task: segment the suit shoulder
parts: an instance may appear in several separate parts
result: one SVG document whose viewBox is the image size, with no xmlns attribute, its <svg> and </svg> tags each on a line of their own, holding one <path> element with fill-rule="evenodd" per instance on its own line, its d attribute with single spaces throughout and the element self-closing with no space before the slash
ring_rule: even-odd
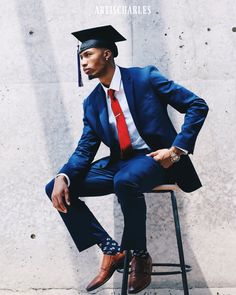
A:
<svg viewBox="0 0 236 295">
<path fill-rule="evenodd" d="M 99 91 L 101 86 L 99 82 L 93 90 L 92 90 L 88 96 L 84 98 L 84 104 L 87 103 L 85 104 L 90 104 L 93 97 L 93 96 L 97 95 L 98 91 Z"/>
<path fill-rule="evenodd" d="M 90 93 L 87 97 L 88 98 L 91 96 L 95 95 L 100 88 L 101 86 L 99 82 L 95 87 Z"/>
<path fill-rule="evenodd" d="M 151 71 L 155 70 L 159 71 L 157 67 L 153 65 L 148 65 L 144 67 L 131 67 L 127 69 L 129 70 L 131 74 L 138 75 L 136 74 L 145 75 L 149 75 Z"/>
</svg>

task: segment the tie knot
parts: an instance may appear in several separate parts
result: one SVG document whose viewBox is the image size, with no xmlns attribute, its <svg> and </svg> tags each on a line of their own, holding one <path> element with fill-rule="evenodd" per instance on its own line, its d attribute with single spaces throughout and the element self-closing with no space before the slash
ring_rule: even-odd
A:
<svg viewBox="0 0 236 295">
<path fill-rule="evenodd" d="M 111 99 L 115 98 L 114 97 L 114 93 L 116 91 L 112 89 L 108 89 L 108 94 Z"/>
</svg>

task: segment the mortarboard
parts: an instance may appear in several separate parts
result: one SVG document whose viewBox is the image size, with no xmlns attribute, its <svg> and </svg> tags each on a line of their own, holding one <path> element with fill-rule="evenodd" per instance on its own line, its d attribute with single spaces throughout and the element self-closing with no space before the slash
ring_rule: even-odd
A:
<svg viewBox="0 0 236 295">
<path fill-rule="evenodd" d="M 83 86 L 81 73 L 80 66 L 80 58 L 79 54 L 85 50 L 89 49 L 90 48 L 106 48 L 110 49 L 113 53 L 114 57 L 118 57 L 118 50 L 116 45 L 115 42 L 123 41 L 126 40 L 121 34 L 110 25 L 106 25 L 108 26 L 102 26 L 83 30 L 75 32 L 72 32 L 72 35 L 76 37 L 81 43 L 81 46 L 78 45 L 77 53 L 78 71 L 78 83 L 79 87 Z"/>
</svg>

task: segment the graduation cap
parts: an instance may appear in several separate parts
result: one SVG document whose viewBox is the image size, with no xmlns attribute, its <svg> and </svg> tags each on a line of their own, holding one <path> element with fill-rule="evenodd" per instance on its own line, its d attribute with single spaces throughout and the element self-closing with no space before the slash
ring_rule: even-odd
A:
<svg viewBox="0 0 236 295">
<path fill-rule="evenodd" d="M 126 40 L 121 34 L 110 25 L 106 25 L 108 26 L 102 26 L 83 30 L 75 32 L 72 32 L 72 35 L 76 37 L 81 43 L 81 46 L 78 45 L 77 53 L 78 71 L 78 85 L 79 87 L 83 86 L 82 79 L 82 77 L 80 67 L 80 58 L 79 54 L 84 51 L 90 48 L 106 48 L 111 50 L 115 58 L 116 57 L 118 56 L 118 50 L 116 45 L 115 42 L 124 41 Z"/>
</svg>

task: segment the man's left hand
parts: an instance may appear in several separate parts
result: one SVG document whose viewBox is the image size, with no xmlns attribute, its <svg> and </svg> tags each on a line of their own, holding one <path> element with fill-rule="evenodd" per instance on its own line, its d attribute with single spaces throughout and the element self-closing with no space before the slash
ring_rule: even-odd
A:
<svg viewBox="0 0 236 295">
<path fill-rule="evenodd" d="M 150 156 L 157 161 L 158 161 L 163 168 L 168 168 L 172 166 L 173 164 L 173 162 L 171 160 L 171 153 L 174 152 L 179 155 L 183 154 L 183 152 L 179 149 L 175 147 L 171 147 L 170 149 L 160 149 L 155 151 L 148 154 L 146 155 L 149 156 Z"/>
</svg>

